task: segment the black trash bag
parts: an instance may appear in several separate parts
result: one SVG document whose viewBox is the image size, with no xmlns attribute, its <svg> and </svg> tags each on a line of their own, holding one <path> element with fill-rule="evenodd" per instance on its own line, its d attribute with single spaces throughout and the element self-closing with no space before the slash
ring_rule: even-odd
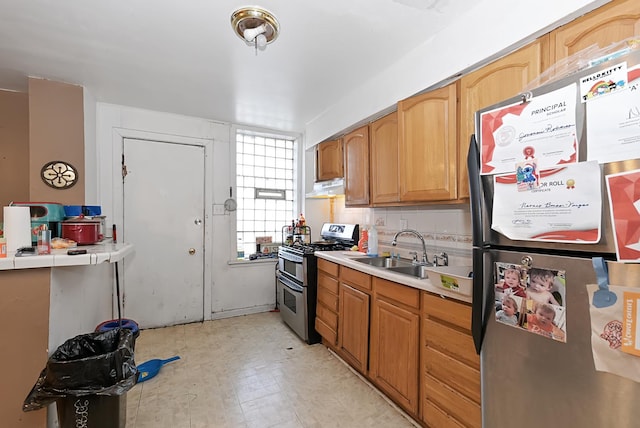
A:
<svg viewBox="0 0 640 428">
<path fill-rule="evenodd" d="M 134 386 L 137 381 L 138 373 L 134 359 L 135 340 L 130 329 L 117 328 L 103 332 L 96 332 L 80 335 L 66 341 L 50 356 L 44 369 L 23 404 L 23 412 L 40 409 L 57 400 L 69 396 L 106 395 L 114 396 L 123 394 Z"/>
</svg>

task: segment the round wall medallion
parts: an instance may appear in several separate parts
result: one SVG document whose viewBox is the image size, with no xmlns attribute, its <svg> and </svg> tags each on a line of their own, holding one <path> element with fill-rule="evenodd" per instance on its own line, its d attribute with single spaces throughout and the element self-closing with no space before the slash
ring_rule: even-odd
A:
<svg viewBox="0 0 640 428">
<path fill-rule="evenodd" d="M 45 184 L 56 189 L 66 189 L 72 187 L 78 181 L 78 174 L 76 168 L 64 161 L 53 161 L 45 164 L 41 170 L 41 177 Z"/>
</svg>

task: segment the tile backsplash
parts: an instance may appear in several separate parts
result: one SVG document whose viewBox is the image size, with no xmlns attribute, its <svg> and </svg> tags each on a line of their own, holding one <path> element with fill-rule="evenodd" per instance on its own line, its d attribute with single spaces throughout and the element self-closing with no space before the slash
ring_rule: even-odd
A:
<svg viewBox="0 0 640 428">
<path fill-rule="evenodd" d="M 361 229 L 375 224 L 378 231 L 380 252 L 388 251 L 399 252 L 402 257 L 409 257 L 408 251 L 422 251 L 420 240 L 409 234 L 399 235 L 397 247 L 390 247 L 393 236 L 402 229 L 414 229 L 422 235 L 426 243 L 428 257 L 431 262 L 434 253 L 445 252 L 449 255 L 450 264 L 471 264 L 471 220 L 469 206 L 465 204 L 459 205 L 438 205 L 407 207 L 369 208 L 350 208 L 344 206 L 344 196 L 331 199 L 306 199 L 305 216 L 312 229 L 312 239 L 318 239 L 322 224 L 326 222 L 359 224 Z"/>
</svg>

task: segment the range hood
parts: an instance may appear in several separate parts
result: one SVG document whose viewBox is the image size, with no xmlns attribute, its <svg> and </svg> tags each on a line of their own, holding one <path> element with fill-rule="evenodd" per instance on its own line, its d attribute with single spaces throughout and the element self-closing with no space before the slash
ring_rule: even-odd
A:
<svg viewBox="0 0 640 428">
<path fill-rule="evenodd" d="M 344 180 L 345 179 L 341 178 L 336 179 L 314 183 L 313 190 L 305 195 L 308 198 L 327 198 L 339 196 L 345 194 L 344 187 Z"/>
</svg>

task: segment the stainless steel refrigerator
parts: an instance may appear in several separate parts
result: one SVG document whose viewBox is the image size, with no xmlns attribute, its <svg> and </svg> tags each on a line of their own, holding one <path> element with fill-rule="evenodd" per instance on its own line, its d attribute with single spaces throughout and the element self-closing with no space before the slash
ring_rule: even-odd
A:
<svg viewBox="0 0 640 428">
<path fill-rule="evenodd" d="M 476 112 L 476 135 L 471 137 L 468 160 L 473 228 L 473 302 L 472 329 L 476 348 L 481 357 L 482 399 L 482 419 L 484 428 L 567 427 L 595 428 L 610 427 L 640 427 L 640 384 L 625 377 L 596 370 L 592 354 L 589 297 L 585 285 L 597 283 L 592 257 L 601 257 L 607 260 L 609 283 L 640 288 L 640 264 L 617 262 L 606 187 L 603 177 L 612 173 L 640 169 L 640 152 L 633 158 L 599 165 L 603 182 L 600 194 L 602 202 L 600 241 L 593 244 L 566 243 L 511 239 L 492 229 L 495 188 L 494 174 L 481 175 L 482 153 L 480 118 L 482 113 L 526 100 L 519 96 Z M 508 266 L 520 267 L 525 271 L 540 267 L 562 275 L 564 290 L 555 296 L 565 315 L 562 321 L 562 337 L 537 334 L 523 327 L 521 313 L 515 318 L 521 325 L 512 325 L 499 321 L 496 315 L 506 301 L 497 301 L 499 277 Z M 532 90 L 529 96 L 536 97 L 577 82 L 581 76 L 592 76 L 612 65 L 625 61 L 630 65 L 640 63 L 640 52 L 633 53 L 607 61 Z M 587 121 L 586 107 L 576 91 L 576 119 L 577 161 L 587 161 L 587 126 L 598 126 Z M 522 281 L 525 291 L 531 278 L 525 273 Z M 640 90 L 636 98 L 640 106 Z M 520 306 L 521 312 L 528 308 Z"/>
</svg>

